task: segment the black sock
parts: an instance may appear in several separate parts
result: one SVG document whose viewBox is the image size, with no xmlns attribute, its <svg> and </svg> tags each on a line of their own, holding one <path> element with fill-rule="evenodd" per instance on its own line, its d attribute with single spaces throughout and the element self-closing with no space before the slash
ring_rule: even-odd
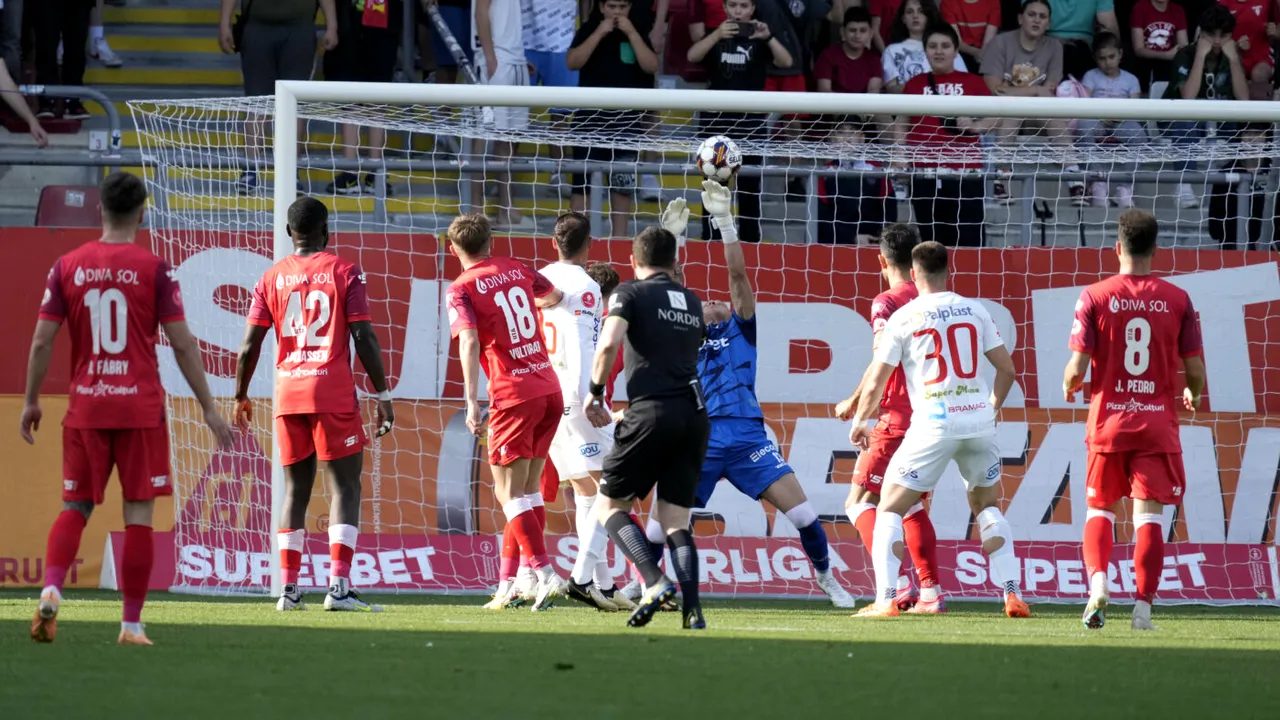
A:
<svg viewBox="0 0 1280 720">
<path fill-rule="evenodd" d="M 698 557 L 692 534 L 687 530 L 681 530 L 668 535 L 667 541 L 671 551 L 671 555 L 676 577 L 679 582 L 683 606 L 686 611 L 699 606 L 698 581 Z"/>
<path fill-rule="evenodd" d="M 663 579 L 663 575 L 651 553 L 648 542 L 643 531 L 626 512 L 618 512 L 610 516 L 605 523 L 605 527 L 613 541 L 640 572 L 646 586 L 652 586 Z"/>
</svg>

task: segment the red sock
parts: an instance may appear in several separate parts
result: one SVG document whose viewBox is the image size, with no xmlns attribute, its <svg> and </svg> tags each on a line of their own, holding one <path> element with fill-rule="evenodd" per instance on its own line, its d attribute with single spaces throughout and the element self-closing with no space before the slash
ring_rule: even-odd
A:
<svg viewBox="0 0 1280 720">
<path fill-rule="evenodd" d="M 1150 522 L 1138 526 L 1136 532 L 1135 566 L 1137 591 L 1136 598 L 1153 604 L 1159 585 L 1164 563 L 1164 544 L 1162 523 Z"/>
<path fill-rule="evenodd" d="M 330 570 L 330 577 L 331 581 L 338 579 L 345 579 L 349 580 L 350 571 L 355 549 L 341 543 L 330 543 L 330 550 L 331 557 Z"/>
<path fill-rule="evenodd" d="M 516 576 L 521 559 L 520 550 L 512 524 L 509 522 L 503 532 L 503 542 L 500 555 L 499 581 L 510 580 Z"/>
<path fill-rule="evenodd" d="M 528 556 L 530 566 L 536 570 L 550 563 L 547 557 L 542 529 L 538 522 L 536 513 L 531 510 L 520 514 L 514 518 L 508 523 L 508 527 L 514 534 L 520 546 L 522 554 Z"/>
<path fill-rule="evenodd" d="M 904 540 L 916 570 L 922 588 L 937 585 L 937 547 L 936 532 L 927 512 L 921 510 L 906 516 L 903 521 Z"/>
<path fill-rule="evenodd" d="M 154 557 L 153 532 L 151 527 L 140 525 L 128 525 L 125 529 L 125 539 L 120 583 L 123 599 L 123 622 L 130 623 L 140 622 L 141 612 L 147 596 L 150 576 Z"/>
<path fill-rule="evenodd" d="M 854 524 L 856 530 L 867 552 L 870 553 L 873 545 L 873 536 L 877 513 L 875 508 L 869 508 L 858 515 Z"/>
<path fill-rule="evenodd" d="M 76 510 L 63 510 L 53 523 L 48 537 L 44 568 L 44 586 L 52 585 L 61 591 L 68 571 L 74 561 L 87 520 L 85 516 Z"/>
<path fill-rule="evenodd" d="M 304 531 L 293 529 L 278 530 L 277 539 L 280 554 L 281 572 L 281 581 L 283 585 L 297 584 L 300 572 L 302 553 L 302 543 L 304 539 Z"/>
<path fill-rule="evenodd" d="M 545 534 L 546 522 L 546 508 L 544 504 L 540 504 L 533 507 L 532 511 L 537 519 L 541 531 Z"/>
<path fill-rule="evenodd" d="M 1089 509 L 1083 539 L 1083 555 L 1086 568 L 1086 578 L 1091 580 L 1094 574 L 1100 572 L 1107 575 L 1114 542 L 1114 516 L 1111 512 Z"/>
</svg>

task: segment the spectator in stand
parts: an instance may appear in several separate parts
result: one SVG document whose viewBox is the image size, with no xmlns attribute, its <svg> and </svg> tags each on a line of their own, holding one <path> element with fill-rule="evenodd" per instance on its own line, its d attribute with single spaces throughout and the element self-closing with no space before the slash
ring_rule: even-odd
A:
<svg viewBox="0 0 1280 720">
<path fill-rule="evenodd" d="M 652 88 L 659 59 L 647 42 L 648 27 L 637 27 L 629 17 L 632 7 L 630 0 L 598 0 L 596 7 L 574 36 L 566 58 L 568 67 L 577 71 L 580 87 L 635 88 Z M 635 151 L 617 150 L 591 145 L 591 136 L 597 134 L 614 137 L 638 134 L 646 123 L 645 111 L 617 110 L 577 110 L 574 114 L 575 136 L 586 139 L 573 147 L 573 159 L 611 164 L 603 174 L 610 191 L 610 216 L 612 237 L 628 237 L 636 184 L 635 164 L 639 156 Z M 585 212 L 590 173 L 575 173 L 572 184 L 571 207 L 575 212 Z"/>
<path fill-rule="evenodd" d="M 525 55 L 532 69 L 531 84 L 535 86 L 554 87 L 576 87 L 580 84 L 578 70 L 566 62 L 568 51 L 574 39 L 579 7 L 577 0 L 521 0 Z M 568 108 L 548 108 L 552 130 L 564 130 L 574 110 Z M 551 187 L 562 193 L 570 189 L 561 172 L 555 172 L 550 179 Z M 548 149 L 550 159 L 561 161 L 564 147 L 552 144 Z"/>
<path fill-rule="evenodd" d="M 883 55 L 889 43 L 893 42 L 892 37 L 892 30 L 895 20 L 901 14 L 902 0 L 867 0 L 867 6 L 872 18 L 872 47 L 879 53 Z"/>
<path fill-rule="evenodd" d="M 865 176 L 822 175 L 818 179 L 818 242 L 822 244 L 870 244 L 887 223 L 897 222 L 898 210 L 896 199 L 892 195 L 887 177 L 883 175 Z M 853 147 L 851 152 L 840 152 L 842 156 L 859 155 L 864 151 L 871 125 L 859 120 L 844 120 L 837 125 L 831 141 Z M 851 160 L 833 160 L 827 163 L 826 168 L 859 171 L 876 171 L 882 168 L 882 164 L 864 157 Z M 848 12 L 859 9 L 865 13 L 864 8 L 850 8 Z"/>
<path fill-rule="evenodd" d="M 1062 42 L 1064 58 L 1064 74 L 1078 79 L 1095 66 L 1091 46 L 1096 26 L 1119 37 L 1120 31 L 1114 7 L 1114 0 L 1049 0 L 1052 10 L 1052 22 L 1048 34 Z"/>
<path fill-rule="evenodd" d="M 1143 96 L 1138 77 L 1120 68 L 1124 50 L 1120 38 L 1109 33 L 1101 33 L 1094 39 L 1094 49 L 1097 66 L 1085 74 L 1082 83 L 1092 98 L 1138 98 Z M 1133 120 L 1117 121 L 1079 120 L 1077 128 L 1080 141 L 1090 145 L 1126 145 L 1138 143 L 1145 135 L 1142 124 Z M 1090 168 L 1091 174 L 1099 174 L 1103 179 L 1094 181 L 1090 190 L 1094 207 L 1106 207 L 1108 203 L 1109 184 L 1106 179 L 1115 173 L 1132 172 L 1135 168 L 1128 164 L 1102 163 L 1100 167 Z M 1114 187 L 1113 205 L 1122 208 L 1133 208 L 1132 184 L 1120 183 Z"/>
<path fill-rule="evenodd" d="M 1228 8 L 1221 5 L 1212 5 L 1200 16 L 1197 42 L 1178 51 L 1172 62 L 1171 80 L 1164 97 L 1168 99 L 1196 99 L 1221 100 L 1248 99 L 1249 83 L 1233 35 L 1237 21 Z M 1165 134 L 1177 145 L 1194 145 L 1199 143 L 1205 134 L 1205 123 L 1178 121 L 1168 124 Z M 1197 208 L 1201 202 L 1189 183 L 1180 183 L 1178 187 L 1179 206 L 1184 209 Z M 1240 140 L 1239 129 L 1229 122 L 1218 126 L 1217 133 L 1233 141 Z M 1186 171 L 1191 165 L 1187 162 L 1178 162 L 1173 169 L 1177 171 Z"/>
<path fill-rule="evenodd" d="M 7 66 L 11 75 L 11 79 L 21 75 L 23 20 L 23 0 L 5 0 L 0 8 L 0 58 Z"/>
<path fill-rule="evenodd" d="M 403 0 L 335 0 L 338 31 L 338 45 L 323 55 L 324 78 L 329 81 L 352 82 L 393 82 L 403 23 Z M 360 175 L 351 170 L 340 170 L 326 189 L 327 194 L 353 195 L 374 194 L 380 168 Z M 360 125 L 342 124 L 341 129 L 343 158 L 356 161 L 362 146 Z M 386 142 L 386 130 L 372 125 L 368 130 L 367 154 L 375 166 L 382 160 Z M 391 195 L 391 185 L 386 184 L 387 195 Z"/>
<path fill-rule="evenodd" d="M 19 92 L 18 87 L 8 72 L 6 62 L 0 57 L 0 92 L 5 102 L 19 118 L 26 122 L 28 130 L 38 147 L 43 148 L 48 145 L 48 136 L 36 116 L 32 112 L 25 99 Z"/>
<path fill-rule="evenodd" d="M 943 20 L 950 24 L 956 29 L 960 39 L 960 53 L 971 72 L 980 73 L 980 62 L 983 48 L 998 34 L 1001 24 L 1001 7 L 1000 0 L 941 0 L 941 12 Z"/>
<path fill-rule="evenodd" d="M 828 46 L 818 58 L 814 72 L 817 92 L 856 93 L 879 93 L 883 87 L 881 58 L 871 47 L 872 37 L 871 16 L 864 7 L 851 7 L 845 11 L 840 32 L 841 43 Z"/>
<path fill-rule="evenodd" d="M 981 247 L 983 243 L 985 214 L 983 182 L 980 173 L 984 162 L 979 137 L 997 124 L 995 119 L 923 117 L 897 117 L 896 137 L 903 139 L 917 159 L 914 163 L 916 173 L 912 176 L 911 199 L 915 220 L 924 241 L 936 241 L 951 247 Z M 959 39 L 954 27 L 940 22 L 925 32 L 925 50 L 929 64 L 928 70 L 910 79 L 902 92 L 908 95 L 989 96 L 991 92 L 981 76 L 956 69 Z"/>
<path fill-rule="evenodd" d="M 1055 97 L 1057 87 L 1063 78 L 1063 49 L 1059 41 L 1046 35 L 1052 12 L 1047 0 L 1025 0 L 1019 15 L 1019 29 L 998 34 L 986 47 L 982 61 L 983 76 L 990 91 L 995 95 L 1015 97 Z M 1018 118 L 1006 118 L 998 123 L 997 142 L 1002 145 L 1011 145 L 1022 130 L 1046 133 L 1050 141 L 1063 149 L 1064 156 L 1070 152 L 1071 139 L 1067 133 L 1068 121 Z M 993 184 L 993 199 L 1001 204 L 1011 200 L 1006 181 L 998 178 Z M 1074 181 L 1068 185 L 1071 196 L 1083 200 L 1084 186 L 1082 182 Z M 1011 173 L 1013 167 L 1007 164 L 998 169 L 1003 173 Z M 1068 163 L 1068 171 L 1078 171 L 1078 166 Z"/>
<path fill-rule="evenodd" d="M 1152 82 L 1169 82 L 1171 63 L 1177 51 L 1188 45 L 1188 29 L 1186 16 L 1183 8 L 1170 0 L 1137 0 L 1130 17 L 1132 47 L 1138 60 L 1135 64 L 1143 88 L 1149 88 Z"/>
<path fill-rule="evenodd" d="M 782 67 L 790 66 L 794 60 L 785 48 L 772 34 L 768 25 L 755 18 L 755 3 L 751 0 L 724 0 L 725 21 L 690 47 L 686 57 L 690 63 L 706 63 L 711 90 L 763 90 L 767 81 L 767 69 L 770 64 Z M 699 113 L 699 133 L 704 136 L 722 134 L 747 142 L 765 140 L 768 134 L 766 115 L 712 111 Z M 738 175 L 737 182 L 740 226 L 739 237 L 744 242 L 760 242 L 760 176 Z M 713 236 L 708 216 L 703 215 L 702 238 L 719 239 L 718 229 Z M 743 164 L 758 165 L 762 162 L 759 156 L 746 155 Z"/>
<path fill-rule="evenodd" d="M 1236 21 L 1233 39 L 1239 52 L 1242 67 L 1250 83 L 1250 95 L 1240 99 L 1271 100 L 1270 84 L 1274 74 L 1274 55 L 1271 40 L 1277 33 L 1272 22 L 1274 16 L 1276 0 L 1222 0 L 1222 5 L 1232 14 Z"/>
<path fill-rule="evenodd" d="M 891 93 L 902 93 L 907 83 L 915 77 L 927 71 L 930 67 L 923 43 L 927 28 L 943 24 L 939 10 L 932 0 L 906 0 L 899 8 L 891 29 L 891 44 L 886 47 L 882 59 L 884 89 Z M 963 72 L 967 70 L 963 61 L 956 53 L 954 70 Z"/>
<path fill-rule="evenodd" d="M 282 0 L 275 2 L 256 2 L 252 0 L 222 0 L 218 40 L 224 54 L 240 53 L 244 90 L 247 96 L 274 95 L 276 80 L 309 80 L 313 72 L 317 47 L 315 24 L 316 4 L 315 0 Z M 255 193 L 259 185 L 258 165 L 261 161 L 268 118 L 251 116 L 246 122 L 246 149 L 250 164 L 241 175 L 237 183 L 238 190 L 245 194 Z M 318 0 L 325 19 L 324 50 L 333 50 L 338 44 L 338 32 L 335 0 Z M 243 16 L 240 20 L 241 34 L 238 38 L 233 25 L 237 7 Z M 301 144 L 303 122 L 299 120 L 299 136 Z"/>
<path fill-rule="evenodd" d="M 462 50 L 468 62 L 473 63 L 471 40 L 473 35 L 470 10 L 471 0 L 420 0 L 423 12 L 418 14 L 419 24 L 427 27 L 436 67 L 434 82 L 444 84 L 456 84 L 458 76 L 458 63 L 451 53 L 447 44 L 436 29 L 427 12 L 430 6 L 436 6 L 443 20 Z M 425 56 L 425 44 L 422 48 Z"/>
<path fill-rule="evenodd" d="M 88 57 L 98 61 L 106 68 L 122 68 L 123 62 L 110 46 L 105 36 L 103 24 L 104 0 L 98 0 L 91 15 L 87 53 Z"/>
<path fill-rule="evenodd" d="M 490 85 L 529 86 L 530 77 L 523 41 L 523 15 L 520 0 L 473 0 L 472 10 L 473 42 L 476 76 L 482 83 Z M 498 207 L 491 224 L 498 229 L 528 231 L 536 229 L 535 224 L 516 209 L 508 170 L 481 174 L 481 181 L 473 183 L 471 190 L 471 204 L 476 209 L 485 207 L 484 182 L 492 177 L 497 187 Z M 529 111 L 527 107 L 494 107 L 494 128 L 503 131 L 522 131 L 529 125 Z M 487 159 L 499 162 L 509 161 L 514 154 L 515 144 L 505 141 L 493 141 Z"/>
<path fill-rule="evenodd" d="M 44 85 L 82 86 L 86 64 L 86 50 L 93 3 L 85 0 L 38 0 L 26 10 L 35 13 L 36 43 L 35 47 L 37 84 Z M 64 102 L 42 95 L 38 102 L 37 118 L 64 117 L 70 119 L 86 119 L 89 114 L 79 99 L 69 99 Z M 58 55 L 59 42 L 63 44 L 64 52 L 60 61 Z"/>
</svg>

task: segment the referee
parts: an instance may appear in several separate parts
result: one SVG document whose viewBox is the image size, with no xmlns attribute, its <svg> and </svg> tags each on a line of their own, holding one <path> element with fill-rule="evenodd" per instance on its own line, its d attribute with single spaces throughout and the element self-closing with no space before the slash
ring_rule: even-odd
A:
<svg viewBox="0 0 1280 720">
<path fill-rule="evenodd" d="M 669 231 L 657 226 L 643 230 L 633 241 L 632 262 L 636 280 L 621 284 L 610 297 L 608 312 L 594 358 L 586 414 L 597 428 L 612 421 L 603 401 L 605 382 L 625 336 L 625 368 L 629 407 L 615 430 L 615 445 L 603 464 L 600 493 L 608 502 L 597 502 L 599 518 L 616 544 L 641 573 L 647 589 L 627 623 L 632 627 L 644 626 L 677 589 L 659 568 L 643 530 L 628 515 L 633 503 L 657 486 L 656 516 L 667 537 L 683 601 L 683 626 L 687 629 L 705 629 L 698 593 L 698 561 L 690 526 L 690 516 L 706 450 L 710 426 L 697 377 L 697 361 L 705 330 L 701 303 L 697 296 L 673 280 L 677 257 L 677 238 Z"/>
</svg>

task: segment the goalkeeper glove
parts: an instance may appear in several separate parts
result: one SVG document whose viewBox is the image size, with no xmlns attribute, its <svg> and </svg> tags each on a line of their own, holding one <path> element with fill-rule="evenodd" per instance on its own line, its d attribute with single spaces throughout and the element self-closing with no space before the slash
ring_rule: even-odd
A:
<svg viewBox="0 0 1280 720">
<path fill-rule="evenodd" d="M 689 214 L 686 201 L 683 197 L 679 197 L 669 202 L 662 214 L 660 220 L 662 227 L 676 237 L 678 246 L 681 247 L 685 244 Z"/>
<path fill-rule="evenodd" d="M 701 194 L 704 210 L 712 219 L 712 225 L 720 231 L 722 241 L 727 244 L 739 242 L 731 211 L 731 197 L 729 189 L 717 182 L 706 179 L 703 183 L 703 190 Z"/>
</svg>

